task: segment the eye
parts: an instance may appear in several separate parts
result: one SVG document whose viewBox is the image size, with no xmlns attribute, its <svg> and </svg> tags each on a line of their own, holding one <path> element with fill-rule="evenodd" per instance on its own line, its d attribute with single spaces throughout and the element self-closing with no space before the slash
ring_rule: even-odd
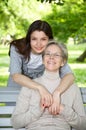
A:
<svg viewBox="0 0 86 130">
<path fill-rule="evenodd" d="M 60 55 L 59 54 L 55 54 L 56 57 L 60 57 Z"/>
<path fill-rule="evenodd" d="M 40 40 L 46 41 L 47 39 L 48 38 L 43 38 Z"/>
<path fill-rule="evenodd" d="M 36 38 L 31 38 L 31 40 L 36 40 Z"/>
<path fill-rule="evenodd" d="M 50 53 L 45 53 L 46 56 L 50 56 Z"/>
</svg>

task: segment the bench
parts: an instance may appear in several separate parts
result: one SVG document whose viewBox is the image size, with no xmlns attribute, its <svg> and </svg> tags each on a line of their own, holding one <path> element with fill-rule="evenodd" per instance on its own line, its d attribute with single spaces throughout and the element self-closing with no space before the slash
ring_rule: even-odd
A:
<svg viewBox="0 0 86 130">
<path fill-rule="evenodd" d="M 14 107 L 16 103 L 17 98 L 20 90 L 20 88 L 16 87 L 18 88 L 14 87 L 0 87 L 0 130 L 13 130 L 10 120 L 11 115 L 13 111 Z M 85 109 L 86 112 L 86 87 L 84 88 L 80 88 L 82 96 L 83 102 Z M 23 129 L 17 129 L 20 130 L 26 130 L 22 128 Z"/>
</svg>

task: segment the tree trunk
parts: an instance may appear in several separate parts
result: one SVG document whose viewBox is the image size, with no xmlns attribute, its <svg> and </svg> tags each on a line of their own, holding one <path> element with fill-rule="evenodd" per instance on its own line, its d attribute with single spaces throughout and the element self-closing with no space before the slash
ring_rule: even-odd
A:
<svg viewBox="0 0 86 130">
<path fill-rule="evenodd" d="M 84 62 L 84 61 L 86 57 L 86 50 L 75 60 L 82 62 Z"/>
</svg>

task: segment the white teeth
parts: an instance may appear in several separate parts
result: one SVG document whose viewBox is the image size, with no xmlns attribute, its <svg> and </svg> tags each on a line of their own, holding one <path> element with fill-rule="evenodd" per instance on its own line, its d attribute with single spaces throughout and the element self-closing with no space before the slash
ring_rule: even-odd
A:
<svg viewBox="0 0 86 130">
<path fill-rule="evenodd" d="M 50 64 L 55 64 L 55 62 L 49 61 L 49 62 L 46 63 Z"/>
</svg>

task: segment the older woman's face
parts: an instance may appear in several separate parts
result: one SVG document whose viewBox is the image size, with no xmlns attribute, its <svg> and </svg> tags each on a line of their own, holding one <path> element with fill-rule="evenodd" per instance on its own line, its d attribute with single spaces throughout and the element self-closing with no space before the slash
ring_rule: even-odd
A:
<svg viewBox="0 0 86 130">
<path fill-rule="evenodd" d="M 45 69 L 49 70 L 47 71 L 52 71 L 53 72 L 59 70 L 60 67 L 64 65 L 63 60 L 62 54 L 60 48 L 56 45 L 51 45 L 47 47 L 45 51 L 44 57 L 43 58 L 43 62 L 45 66 Z"/>
<path fill-rule="evenodd" d="M 31 35 L 31 36 L 30 40 L 31 38 L 30 42 L 31 46 L 31 51 L 35 54 L 39 54 L 43 52 L 49 40 L 49 37 L 42 31 L 34 31 Z"/>
</svg>

